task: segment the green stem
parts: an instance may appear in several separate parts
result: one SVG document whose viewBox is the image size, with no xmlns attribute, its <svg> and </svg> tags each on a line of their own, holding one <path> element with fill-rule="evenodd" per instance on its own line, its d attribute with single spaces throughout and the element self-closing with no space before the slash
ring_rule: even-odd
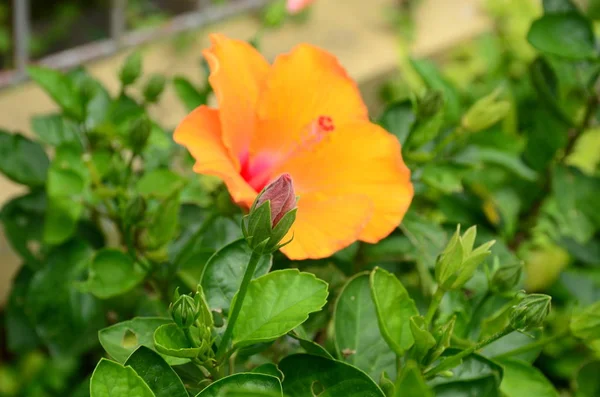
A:
<svg viewBox="0 0 600 397">
<path fill-rule="evenodd" d="M 438 286 L 433 296 L 426 315 L 425 319 L 425 323 L 428 328 L 430 325 L 436 312 L 438 309 L 444 295 L 446 291 L 439 286 Z"/>
<path fill-rule="evenodd" d="M 183 330 L 185 335 L 192 347 L 199 347 L 192 335 L 189 327 L 187 328 L 183 328 Z"/>
<path fill-rule="evenodd" d="M 235 303 L 228 319 L 227 327 L 225 332 L 218 347 L 216 358 L 217 362 L 221 362 L 225 354 L 232 336 L 232 333 L 236 322 L 241 310 L 248 288 L 260 259 L 263 255 L 253 251 L 251 256 L 238 292 L 236 296 Z"/>
<path fill-rule="evenodd" d="M 568 336 L 570 333 L 569 329 L 566 329 L 550 337 L 544 338 L 539 340 L 535 342 L 503 353 L 493 357 L 493 358 L 497 359 L 502 358 L 506 358 L 522 354 L 543 347 L 548 344 Z"/>
<path fill-rule="evenodd" d="M 512 327 L 508 326 L 503 330 L 495 334 L 471 347 L 462 351 L 459 353 L 444 360 L 438 365 L 424 372 L 424 376 L 429 379 L 439 373 L 453 368 L 460 364 L 461 360 L 465 357 L 484 347 L 489 344 L 514 331 Z"/>
</svg>

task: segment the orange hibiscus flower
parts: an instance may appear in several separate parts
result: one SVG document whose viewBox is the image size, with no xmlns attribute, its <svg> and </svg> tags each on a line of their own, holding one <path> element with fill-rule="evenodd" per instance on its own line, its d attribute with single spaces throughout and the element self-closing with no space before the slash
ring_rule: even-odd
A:
<svg viewBox="0 0 600 397">
<path fill-rule="evenodd" d="M 311 45 L 301 44 L 288 54 L 279 56 L 271 66 L 249 43 L 211 34 L 212 47 L 203 52 L 211 70 L 209 81 L 214 90 L 219 108 L 198 107 L 181 122 L 174 134 L 175 141 L 188 149 L 196 161 L 194 172 L 215 175 L 223 179 L 233 199 L 241 206 L 249 208 L 258 194 L 268 183 L 284 173 L 291 175 L 299 201 L 296 221 L 292 229 L 294 240 L 281 250 L 291 259 L 324 258 L 358 240 L 374 243 L 389 235 L 401 221 L 414 195 L 409 171 L 403 162 L 399 143 L 393 135 L 369 121 L 367 110 L 355 85 L 333 55 Z"/>
</svg>

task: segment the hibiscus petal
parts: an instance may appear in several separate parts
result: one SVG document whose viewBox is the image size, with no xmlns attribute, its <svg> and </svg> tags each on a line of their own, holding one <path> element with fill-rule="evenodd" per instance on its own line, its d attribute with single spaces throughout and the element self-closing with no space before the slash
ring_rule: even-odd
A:
<svg viewBox="0 0 600 397">
<path fill-rule="evenodd" d="M 281 250 L 288 258 L 296 260 L 325 258 L 346 247 L 356 240 L 371 216 L 372 205 L 365 196 L 326 196 L 319 194 L 307 194 L 302 196 L 298 202 L 298 207 L 296 220 L 289 234 L 282 241 L 294 237 L 291 243 L 285 246 Z"/>
<path fill-rule="evenodd" d="M 219 111 L 205 106 L 200 106 L 186 116 L 176 129 L 173 137 L 176 142 L 186 147 L 196 162 L 193 170 L 198 173 L 219 176 L 225 182 L 232 197 L 235 201 L 249 207 L 256 196 L 256 192 L 244 180 L 235 169 L 231 156 L 221 141 L 221 127 Z"/>
<path fill-rule="evenodd" d="M 265 85 L 258 102 L 258 126 L 252 139 L 250 150 L 251 155 L 266 156 L 276 161 L 282 156 L 301 145 L 319 117 L 330 117 L 338 123 L 346 123 L 358 120 L 368 120 L 368 114 L 355 82 L 350 78 L 334 56 L 316 47 L 305 44 L 300 44 L 288 54 L 277 57 L 266 80 Z"/>
<path fill-rule="evenodd" d="M 374 213 L 359 236 L 360 240 L 372 243 L 377 242 L 392 232 L 401 221 L 408 208 L 413 196 L 413 187 L 410 181 L 410 172 L 402 160 L 400 144 L 394 136 L 380 127 L 369 122 L 358 122 L 341 126 L 327 135 L 311 150 L 298 153 L 279 168 L 274 173 L 287 172 L 292 176 L 296 190 L 302 198 L 304 194 L 317 192 L 330 196 L 339 196 L 351 194 L 367 196 L 373 205 Z"/>
<path fill-rule="evenodd" d="M 219 105 L 224 143 L 234 158 L 234 166 L 239 170 L 241 160 L 242 164 L 247 157 L 251 137 L 254 133 L 255 123 L 255 110 L 260 88 L 271 67 L 259 52 L 246 42 L 238 40 L 230 39 L 220 34 L 213 34 L 209 36 L 213 45 L 203 53 L 211 69 L 209 80 L 214 91 Z"/>
</svg>

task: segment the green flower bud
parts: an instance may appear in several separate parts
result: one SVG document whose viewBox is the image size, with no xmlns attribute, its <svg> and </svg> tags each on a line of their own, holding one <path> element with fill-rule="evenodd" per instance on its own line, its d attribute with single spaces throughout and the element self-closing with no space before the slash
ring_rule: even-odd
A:
<svg viewBox="0 0 600 397">
<path fill-rule="evenodd" d="M 441 288 L 445 290 L 457 289 L 463 286 L 473 275 L 478 266 L 491 254 L 489 249 L 496 241 L 491 241 L 483 244 L 477 248 L 473 249 L 476 236 L 476 226 L 472 226 L 461 237 L 459 224 L 455 233 L 442 253 L 436 264 L 435 271 L 435 278 Z"/>
<path fill-rule="evenodd" d="M 495 91 L 477 101 L 466 113 L 462 119 L 462 126 L 466 131 L 473 132 L 478 132 L 487 129 L 505 117 L 510 110 L 511 105 L 509 101 L 498 99 L 502 89 L 496 89 Z"/>
<path fill-rule="evenodd" d="M 155 74 L 150 77 L 150 78 L 147 82 L 144 88 L 143 93 L 145 100 L 150 103 L 154 103 L 157 102 L 165 87 L 166 81 L 165 77 L 163 75 Z"/>
<path fill-rule="evenodd" d="M 429 91 L 421 98 L 417 99 L 417 119 L 421 120 L 429 118 L 434 116 L 441 110 L 444 105 L 444 99 L 442 93 L 438 91 Z"/>
<path fill-rule="evenodd" d="M 490 284 L 490 289 L 494 292 L 500 293 L 512 290 L 519 282 L 522 274 L 523 268 L 522 262 L 517 262 L 508 265 L 502 266 L 496 269 L 491 279 Z"/>
<path fill-rule="evenodd" d="M 291 177 L 287 174 L 284 174 L 263 189 L 256 199 L 248 215 L 244 217 L 242 224 L 243 233 L 249 245 L 254 251 L 266 254 L 273 252 L 280 248 L 288 242 L 280 244 L 290 229 L 296 217 L 296 198 Z"/>
<path fill-rule="evenodd" d="M 182 295 L 177 298 L 174 303 L 172 303 L 169 309 L 173 320 L 180 328 L 188 328 L 192 326 L 195 322 L 200 313 L 199 314 L 198 306 L 196 302 L 193 298 L 188 295 Z"/>
<path fill-rule="evenodd" d="M 573 314 L 571 319 L 570 326 L 573 335 L 579 338 L 589 342 L 600 340 L 600 301 L 586 307 L 582 310 Z"/>
<path fill-rule="evenodd" d="M 128 143 L 132 151 L 136 154 L 140 154 L 145 147 L 148 141 L 152 128 L 152 124 L 150 120 L 146 116 L 142 116 L 134 121 L 131 125 L 129 134 L 128 139 Z"/>
<path fill-rule="evenodd" d="M 529 294 L 522 298 L 519 303 L 512 307 L 509 315 L 510 321 L 510 326 L 517 331 L 522 332 L 542 326 L 546 317 L 549 314 L 551 306 L 551 297 L 544 294 Z"/>
<path fill-rule="evenodd" d="M 123 87 L 133 84 L 140 76 L 142 71 L 142 63 L 141 54 L 136 51 L 129 55 L 126 60 L 120 72 L 119 77 Z"/>
</svg>

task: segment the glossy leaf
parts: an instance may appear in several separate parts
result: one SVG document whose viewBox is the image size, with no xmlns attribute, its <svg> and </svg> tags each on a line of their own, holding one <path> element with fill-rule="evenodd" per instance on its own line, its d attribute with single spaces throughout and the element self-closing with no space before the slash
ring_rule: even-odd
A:
<svg viewBox="0 0 600 397">
<path fill-rule="evenodd" d="M 295 269 L 287 269 L 273 272 L 251 281 L 237 321 L 233 330 L 233 344 L 239 347 L 272 340 L 284 335 L 301 324 L 308 319 L 309 314 L 318 311 L 325 305 L 328 294 L 328 284 L 318 279 L 313 274 L 302 273 Z"/>
<path fill-rule="evenodd" d="M 90 292 L 101 299 L 105 299 L 120 295 L 130 290 L 140 283 L 145 278 L 145 272 L 134 262 L 132 258 L 119 250 L 109 249 L 103 249 L 96 254 L 90 265 L 89 278 L 81 287 Z"/>
<path fill-rule="evenodd" d="M 224 397 L 229 394 L 230 390 L 239 393 L 275 393 L 275 395 L 282 396 L 282 388 L 281 383 L 278 378 L 270 375 L 255 373 L 238 373 L 218 380 L 210 385 L 195 397 Z"/>
<path fill-rule="evenodd" d="M 380 333 L 375 305 L 372 299 L 369 283 L 369 274 L 362 273 L 350 279 L 341 292 L 336 303 L 334 315 L 334 335 L 335 345 L 338 357 L 368 373 L 374 379 L 378 379 L 383 371 L 389 374 L 395 374 L 396 368 L 396 356 L 394 352 L 388 345 Z"/>
<path fill-rule="evenodd" d="M 154 393 L 156 397 L 188 397 L 188 394 L 181 380 L 177 374 L 171 367 L 159 354 L 144 346 L 140 346 L 126 361 L 125 366 L 130 366 L 144 381 Z"/>
<path fill-rule="evenodd" d="M 214 310 L 219 310 L 228 311 L 234 296 L 239 289 L 252 252 L 244 238 L 233 242 L 227 245 L 215 253 L 206 264 L 201 280 L 201 284 L 210 308 Z M 255 272 L 255 278 L 267 274 L 272 264 L 272 255 L 264 255 L 261 258 Z"/>
<path fill-rule="evenodd" d="M 124 321 L 103 329 L 98 332 L 98 337 L 101 344 L 105 350 L 112 358 L 121 363 L 125 363 L 128 357 L 141 346 L 144 346 L 154 350 L 154 333 L 156 329 L 162 325 L 168 324 L 172 324 L 172 319 L 168 318 L 146 317 L 137 317 L 130 320 Z M 184 364 L 190 360 L 165 356 L 162 357 L 171 365 L 175 365 Z"/>
<path fill-rule="evenodd" d="M 12 134 L 6 131 L 0 130 L 0 172 L 13 181 L 32 187 L 44 185 L 46 177 L 49 165 L 48 157 L 41 145 L 32 141 L 20 134 Z"/>
<path fill-rule="evenodd" d="M 475 396 L 500 397 L 500 390 L 499 390 L 503 372 L 502 367 L 480 355 L 473 354 L 463 359 L 460 365 L 450 370 L 454 374 L 450 377 L 437 377 L 428 382 L 429 386 L 433 387 L 436 397 L 468 397 Z M 461 351 L 457 349 L 447 349 L 443 357 L 448 357 Z"/>
<path fill-rule="evenodd" d="M 286 397 L 307 397 L 317 395 L 321 397 L 384 397 L 383 392 L 369 376 L 357 368 L 342 362 L 322 357 L 304 354 L 298 354 L 285 357 L 278 366 L 284 374 L 283 389 Z"/>
<path fill-rule="evenodd" d="M 252 370 L 253 373 L 257 373 L 269 375 L 273 376 L 279 379 L 280 381 L 283 380 L 283 374 L 275 364 L 271 363 L 266 363 L 257 367 Z"/>
<path fill-rule="evenodd" d="M 515 359 L 504 359 L 499 361 L 503 368 L 504 372 L 500 388 L 505 397 L 527 397 L 531 396 L 542 397 L 558 397 L 559 394 L 550 381 L 543 375 L 541 371 L 536 368 L 529 363 Z"/>
<path fill-rule="evenodd" d="M 93 373 L 90 384 L 90 391 L 91 397 L 154 397 L 155 395 L 145 382 L 131 367 L 126 367 L 118 363 L 102 358 Z"/>
<path fill-rule="evenodd" d="M 370 276 L 370 286 L 372 298 L 375 305 L 379 327 L 381 334 L 391 348 L 396 354 L 401 356 L 413 345 L 414 341 L 411 331 L 410 322 L 410 318 L 419 314 L 414 302 L 398 278 L 394 275 L 381 268 L 376 267 L 372 272 Z"/>
<path fill-rule="evenodd" d="M 327 358 L 333 359 L 333 356 L 322 346 L 316 342 L 302 337 L 293 331 L 289 333 L 289 336 L 297 340 L 302 348 L 309 354 L 320 356 Z"/>
<path fill-rule="evenodd" d="M 576 12 L 569 12 L 567 13 L 546 14 L 533 23 L 528 34 L 527 38 L 530 43 L 539 50 L 546 53 L 574 59 L 585 59 L 593 57 L 597 55 L 595 48 L 595 40 L 592 27 L 587 19 Z"/>
</svg>

